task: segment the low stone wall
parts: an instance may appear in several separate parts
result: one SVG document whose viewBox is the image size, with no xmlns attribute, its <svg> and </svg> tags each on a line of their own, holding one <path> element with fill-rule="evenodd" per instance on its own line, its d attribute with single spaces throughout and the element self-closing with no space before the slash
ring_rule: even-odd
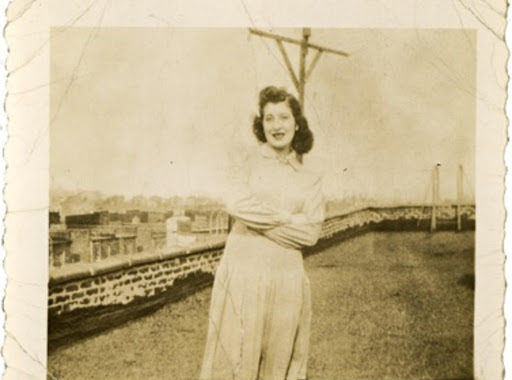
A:
<svg viewBox="0 0 512 380">
<path fill-rule="evenodd" d="M 156 309 L 164 304 L 181 298 L 211 284 L 218 263 L 224 249 L 224 240 L 214 244 L 198 246 L 194 248 L 154 253 L 144 253 L 114 261 L 84 265 L 80 264 L 60 272 L 52 272 L 49 284 L 48 315 L 49 319 L 49 349 L 59 345 L 113 326 Z M 430 208 L 409 206 L 409 207 L 367 209 L 329 218 L 324 222 L 321 239 L 316 247 L 307 251 L 309 253 L 320 250 L 344 237 L 348 237 L 375 229 L 425 229 L 429 227 Z M 455 207 L 445 207 L 438 210 L 439 225 L 454 227 Z M 463 206 L 462 217 L 465 229 L 474 228 L 475 206 Z"/>
<path fill-rule="evenodd" d="M 322 231 L 322 239 L 328 239 L 340 233 L 356 229 L 360 229 L 364 232 L 364 227 L 369 227 L 373 229 L 408 230 L 413 230 L 430 229 L 431 208 L 424 206 L 404 206 L 400 207 L 378 208 L 370 208 L 353 212 L 343 215 L 328 217 L 324 223 Z M 456 226 L 456 214 L 457 210 L 456 206 L 443 206 L 437 208 L 437 224 L 439 229 L 454 229 Z M 470 205 L 465 205 L 461 207 L 461 216 L 464 229 L 474 228 L 475 216 L 475 207 Z"/>
<path fill-rule="evenodd" d="M 68 342 L 80 337 L 114 326 L 155 309 L 167 303 L 181 298 L 211 284 L 219 260 L 223 252 L 224 242 L 194 249 L 155 254 L 148 254 L 130 258 L 115 262 L 102 262 L 88 268 L 81 268 L 50 279 L 48 306 L 48 334 L 50 346 Z"/>
</svg>

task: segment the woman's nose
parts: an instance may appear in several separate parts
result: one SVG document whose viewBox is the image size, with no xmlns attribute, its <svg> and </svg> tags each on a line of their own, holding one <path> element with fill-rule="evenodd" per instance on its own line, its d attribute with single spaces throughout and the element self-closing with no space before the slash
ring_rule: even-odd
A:
<svg viewBox="0 0 512 380">
<path fill-rule="evenodd" d="M 272 123 L 271 128 L 274 130 L 280 130 L 282 127 L 282 123 L 279 121 L 277 120 Z"/>
</svg>

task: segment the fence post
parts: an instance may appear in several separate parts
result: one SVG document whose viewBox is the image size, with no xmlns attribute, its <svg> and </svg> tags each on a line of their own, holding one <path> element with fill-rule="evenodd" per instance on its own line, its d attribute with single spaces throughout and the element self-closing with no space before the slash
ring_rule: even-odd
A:
<svg viewBox="0 0 512 380">
<path fill-rule="evenodd" d="M 89 240 L 89 248 L 90 252 L 89 259 L 90 263 L 93 263 L 94 261 L 94 246 L 90 232 L 88 232 Z"/>
</svg>

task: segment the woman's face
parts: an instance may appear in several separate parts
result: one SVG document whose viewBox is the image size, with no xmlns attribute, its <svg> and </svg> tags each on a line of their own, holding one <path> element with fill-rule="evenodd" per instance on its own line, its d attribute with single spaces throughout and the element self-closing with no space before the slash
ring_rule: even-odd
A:
<svg viewBox="0 0 512 380">
<path fill-rule="evenodd" d="M 294 136 L 295 132 L 296 123 L 291 110 L 286 101 L 276 103 L 268 103 L 264 106 L 263 123 L 264 134 L 269 145 L 277 151 L 283 151 L 288 152 L 291 147 L 292 140 Z"/>
</svg>

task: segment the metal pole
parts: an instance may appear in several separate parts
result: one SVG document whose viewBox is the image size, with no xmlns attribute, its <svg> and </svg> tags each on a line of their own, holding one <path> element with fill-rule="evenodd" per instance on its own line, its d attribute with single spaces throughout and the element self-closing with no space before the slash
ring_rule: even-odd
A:
<svg viewBox="0 0 512 380">
<path fill-rule="evenodd" d="M 304 112 L 304 104 L 305 82 L 305 65 L 306 57 L 308 50 L 308 40 L 311 34 L 311 28 L 303 28 L 303 37 L 301 45 L 300 59 L 299 74 L 299 101 L 301 106 Z"/>
<path fill-rule="evenodd" d="M 431 226 L 431 232 L 435 231 L 437 227 L 437 220 L 436 220 L 438 196 L 439 184 L 439 170 L 437 164 L 434 169 L 433 176 L 433 183 L 432 204 Z"/>
<path fill-rule="evenodd" d="M 461 206 L 463 195 L 463 169 L 462 165 L 459 165 L 458 169 L 457 182 L 457 230 L 460 231 L 462 230 L 461 211 Z"/>
<path fill-rule="evenodd" d="M 435 216 L 436 222 L 436 229 L 437 227 L 437 210 L 440 206 L 440 174 L 439 170 L 440 164 L 437 164 L 435 168 L 436 182 L 436 212 Z"/>
</svg>

